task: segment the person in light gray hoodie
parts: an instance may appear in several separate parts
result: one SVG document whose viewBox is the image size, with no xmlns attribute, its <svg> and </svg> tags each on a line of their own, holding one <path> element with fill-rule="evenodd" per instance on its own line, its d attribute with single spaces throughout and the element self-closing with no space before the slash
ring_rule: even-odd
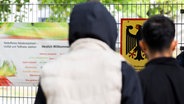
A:
<svg viewBox="0 0 184 104">
<path fill-rule="evenodd" d="M 130 65 L 126 63 L 125 59 L 119 54 L 115 51 L 115 47 L 117 36 L 118 36 L 116 23 L 114 18 L 103 5 L 99 2 L 88 2 L 84 3 L 78 4 L 73 8 L 70 18 L 69 29 L 69 42 L 70 48 L 68 53 L 60 57 L 54 61 L 46 64 L 43 68 L 40 78 L 40 81 L 36 97 L 35 104 L 143 104 L 140 83 L 137 74 L 134 70 Z"/>
</svg>

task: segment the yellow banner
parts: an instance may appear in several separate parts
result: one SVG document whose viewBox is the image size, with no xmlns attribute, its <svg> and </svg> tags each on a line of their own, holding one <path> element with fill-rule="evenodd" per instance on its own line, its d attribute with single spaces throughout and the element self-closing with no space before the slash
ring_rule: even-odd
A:
<svg viewBox="0 0 184 104">
<path fill-rule="evenodd" d="M 121 44 L 120 51 L 121 53 L 128 62 L 137 70 L 141 70 L 144 66 L 147 61 L 146 55 L 143 52 L 139 46 L 139 41 L 141 38 L 141 33 L 142 35 L 141 28 L 142 30 L 142 25 L 146 19 L 122 19 L 121 22 Z"/>
</svg>

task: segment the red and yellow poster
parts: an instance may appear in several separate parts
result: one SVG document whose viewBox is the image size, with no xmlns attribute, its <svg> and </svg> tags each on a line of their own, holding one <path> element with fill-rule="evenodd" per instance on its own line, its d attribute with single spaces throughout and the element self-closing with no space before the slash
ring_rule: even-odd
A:
<svg viewBox="0 0 184 104">
<path fill-rule="evenodd" d="M 142 26 L 144 22 L 147 19 L 122 19 L 121 22 L 121 44 L 120 51 L 121 53 L 128 62 L 137 70 L 141 70 L 144 66 L 147 61 L 146 56 L 142 51 L 139 45 L 139 40 L 141 39 L 141 35 L 142 31 L 141 33 Z"/>
</svg>

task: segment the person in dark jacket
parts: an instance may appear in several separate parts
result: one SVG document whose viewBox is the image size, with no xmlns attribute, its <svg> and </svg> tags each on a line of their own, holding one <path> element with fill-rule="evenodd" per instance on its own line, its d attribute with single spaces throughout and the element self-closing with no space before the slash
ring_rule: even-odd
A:
<svg viewBox="0 0 184 104">
<path fill-rule="evenodd" d="M 179 64 L 183 67 L 184 67 L 184 51 L 182 51 L 176 58 Z"/>
<path fill-rule="evenodd" d="M 36 95 L 35 104 L 108 104 L 143 104 L 142 96 L 142 92 L 139 79 L 137 74 L 134 70 L 125 60 L 122 56 L 115 51 L 115 47 L 117 36 L 117 28 L 116 23 L 114 18 L 100 2 L 88 2 L 75 5 L 70 17 L 69 30 L 69 42 L 70 48 L 68 53 L 51 62 L 44 65 L 41 73 L 39 86 L 38 87 L 38 91 Z"/>
<path fill-rule="evenodd" d="M 162 15 L 156 15 L 154 16 L 149 18 L 143 25 L 143 34 L 142 39 L 140 42 L 140 46 L 147 56 L 149 61 L 148 62 L 145 67 L 139 74 L 141 81 L 143 91 L 144 103 L 145 104 L 184 104 L 184 98 L 183 100 L 184 94 L 184 70 L 178 63 L 176 59 L 172 57 L 172 54 L 178 42 L 174 40 L 175 34 L 175 26 L 172 20 Z"/>
</svg>

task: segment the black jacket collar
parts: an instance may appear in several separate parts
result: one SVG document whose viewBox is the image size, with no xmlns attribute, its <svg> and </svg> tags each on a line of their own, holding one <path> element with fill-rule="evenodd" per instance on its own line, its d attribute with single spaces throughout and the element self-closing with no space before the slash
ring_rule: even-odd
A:
<svg viewBox="0 0 184 104">
<path fill-rule="evenodd" d="M 161 58 L 156 58 L 149 61 L 146 65 L 147 66 L 153 64 L 169 64 L 170 65 L 174 63 L 177 63 L 176 59 L 172 57 L 159 57 Z"/>
</svg>

